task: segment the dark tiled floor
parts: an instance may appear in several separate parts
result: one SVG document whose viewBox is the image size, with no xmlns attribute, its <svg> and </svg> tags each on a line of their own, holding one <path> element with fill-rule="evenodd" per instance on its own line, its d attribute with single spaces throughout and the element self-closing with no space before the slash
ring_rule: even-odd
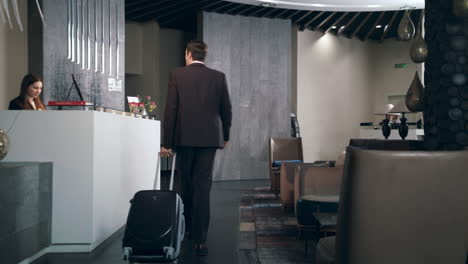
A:
<svg viewBox="0 0 468 264">
<path fill-rule="evenodd" d="M 268 186 L 269 182 L 262 180 L 257 181 L 241 181 L 215 182 L 212 187 L 211 202 L 212 214 L 208 239 L 209 255 L 206 257 L 197 257 L 193 255 L 191 242 L 184 242 L 180 259 L 178 263 L 185 264 L 238 264 L 238 252 L 237 252 L 239 236 L 239 213 L 238 211 L 241 191 L 255 187 Z M 121 249 L 121 236 L 110 243 L 99 248 L 94 252 L 90 254 L 49 254 L 38 260 L 33 264 L 111 264 L 126 263 L 122 260 Z"/>
</svg>

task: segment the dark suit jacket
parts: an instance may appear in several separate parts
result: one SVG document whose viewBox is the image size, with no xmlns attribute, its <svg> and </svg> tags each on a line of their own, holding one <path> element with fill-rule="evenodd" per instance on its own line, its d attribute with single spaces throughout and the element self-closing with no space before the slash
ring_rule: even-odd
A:
<svg viewBox="0 0 468 264">
<path fill-rule="evenodd" d="M 163 146 L 166 148 L 187 147 L 210 147 L 223 148 L 223 141 L 229 141 L 231 122 L 232 116 L 230 99 L 227 86 L 225 74 L 221 72 L 211 69 L 200 63 L 194 63 L 186 67 L 177 68 L 171 72 L 170 77 L 163 127 L 164 138 L 163 139 Z"/>
<path fill-rule="evenodd" d="M 10 101 L 9 105 L 8 110 L 23 110 L 24 106 L 24 104 L 22 100 L 21 100 L 19 96 Z"/>
</svg>

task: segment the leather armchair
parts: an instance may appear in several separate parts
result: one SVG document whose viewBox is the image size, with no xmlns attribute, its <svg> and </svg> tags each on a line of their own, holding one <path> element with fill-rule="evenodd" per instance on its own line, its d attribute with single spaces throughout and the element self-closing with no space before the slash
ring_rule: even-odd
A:
<svg viewBox="0 0 468 264">
<path fill-rule="evenodd" d="M 269 167 L 270 175 L 271 189 L 277 197 L 279 193 L 280 181 L 280 167 L 274 168 L 272 163 L 276 161 L 293 160 L 298 160 L 302 161 L 303 159 L 302 141 L 301 138 L 270 138 L 269 151 Z"/>
<path fill-rule="evenodd" d="M 280 171 L 280 198 L 284 211 L 288 207 L 295 207 L 295 202 L 294 189 L 294 182 L 295 176 L 297 172 L 295 172 L 301 168 L 308 167 L 330 167 L 332 162 L 324 161 L 309 163 L 282 163 Z"/>
<path fill-rule="evenodd" d="M 416 263 L 435 264 L 445 263 L 456 264 L 466 264 L 468 251 L 468 151 L 394 151 L 362 150 L 349 148 L 341 190 L 336 238 L 330 237 L 320 240 L 317 247 L 316 263 L 358 264 L 412 264 Z"/>
<path fill-rule="evenodd" d="M 315 164 L 305 165 L 297 165 L 296 168 L 294 182 L 294 200 L 298 231 L 298 238 L 305 240 L 305 254 L 307 254 L 308 246 L 308 240 L 319 238 L 321 231 L 326 234 L 335 232 L 337 209 L 338 205 L 337 201 L 328 201 L 320 199 L 320 197 L 324 198 L 329 197 L 337 197 L 339 193 L 343 170 L 338 161 L 338 167 L 319 167 Z M 325 224 L 319 221 L 313 213 L 328 213 L 331 218 L 331 223 Z"/>
</svg>

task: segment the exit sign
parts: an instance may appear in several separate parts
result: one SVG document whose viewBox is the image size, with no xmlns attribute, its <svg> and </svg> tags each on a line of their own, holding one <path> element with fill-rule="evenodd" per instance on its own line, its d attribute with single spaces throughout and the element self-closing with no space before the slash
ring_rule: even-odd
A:
<svg viewBox="0 0 468 264">
<path fill-rule="evenodd" d="M 405 63 L 401 63 L 399 64 L 395 64 L 395 68 L 407 68 L 407 64 Z"/>
</svg>

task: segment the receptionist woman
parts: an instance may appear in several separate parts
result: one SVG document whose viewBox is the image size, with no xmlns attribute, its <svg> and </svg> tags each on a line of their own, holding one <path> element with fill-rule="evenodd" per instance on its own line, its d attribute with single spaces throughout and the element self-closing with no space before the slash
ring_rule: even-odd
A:
<svg viewBox="0 0 468 264">
<path fill-rule="evenodd" d="M 9 110 L 45 110 L 46 108 L 39 96 L 40 96 L 43 86 L 43 81 L 38 77 L 32 74 L 27 74 L 23 79 L 21 83 L 20 94 L 19 96 L 10 101 Z"/>
</svg>

